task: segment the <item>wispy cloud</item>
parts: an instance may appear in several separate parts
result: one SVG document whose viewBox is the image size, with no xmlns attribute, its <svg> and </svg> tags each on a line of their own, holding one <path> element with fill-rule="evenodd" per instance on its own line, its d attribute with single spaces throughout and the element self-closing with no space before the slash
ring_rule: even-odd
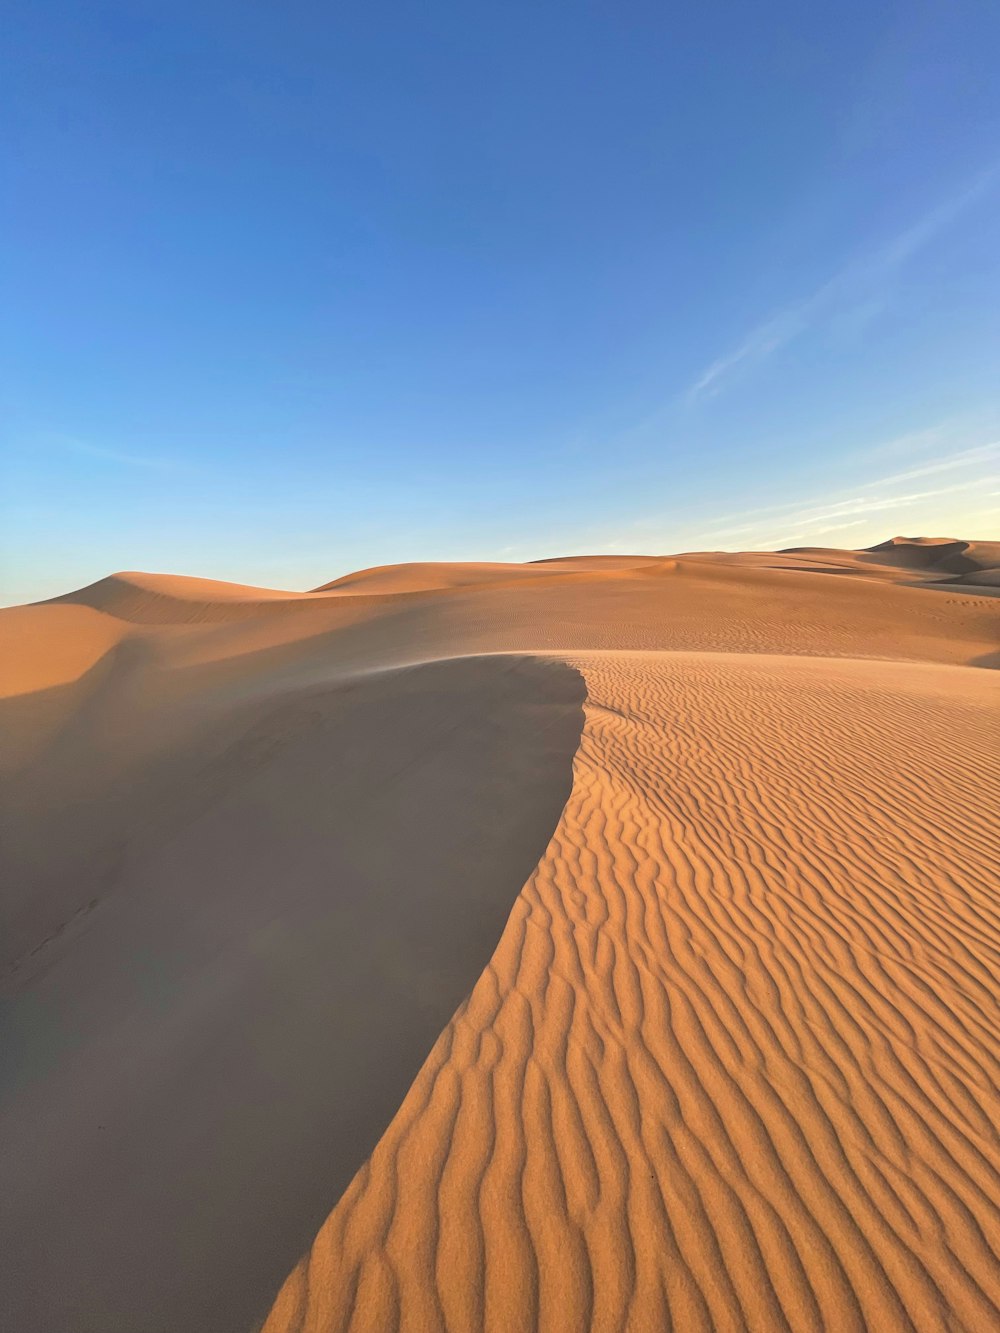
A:
<svg viewBox="0 0 1000 1333">
<path fill-rule="evenodd" d="M 864 498 L 856 493 L 887 487 L 942 472 L 951 472 L 1000 459 L 1000 440 L 964 448 L 943 459 L 867 481 L 860 481 L 833 493 L 829 500 L 844 503 L 844 496 L 853 496 L 860 505 Z M 718 516 L 714 527 L 704 535 L 720 537 L 748 531 L 762 521 L 769 526 L 808 507 L 808 501 L 799 499 Z M 952 423 L 944 421 L 934 427 L 870 445 L 857 453 L 859 469 L 886 453 L 901 452 L 909 445 L 914 448 L 933 447 L 953 438 Z M 992 477 L 985 475 L 970 483 L 960 483 L 960 489 L 991 483 Z M 661 526 L 666 522 L 665 517 L 653 520 L 644 520 L 635 527 Z M 731 527 L 734 520 L 740 520 L 740 527 Z M 936 492 L 920 492 L 921 498 Z M 796 521 L 788 517 L 788 524 Z"/>
<path fill-rule="evenodd" d="M 961 450 L 945 459 L 926 464 L 873 481 L 864 484 L 865 489 L 889 486 L 923 477 L 992 461 L 1000 458 L 1000 440 Z"/>
<path fill-rule="evenodd" d="M 704 535 L 707 541 L 727 544 L 748 542 L 759 548 L 792 541 L 790 534 L 819 536 L 851 526 L 857 526 L 876 516 L 911 507 L 919 503 L 962 492 L 972 492 L 982 484 L 976 481 L 894 495 L 868 496 L 854 494 L 822 503 L 803 500 L 754 523 L 707 531 Z"/>
<path fill-rule="evenodd" d="M 893 457 L 908 456 L 921 453 L 935 447 L 948 445 L 961 435 L 963 431 L 967 433 L 970 424 L 968 418 L 957 418 L 941 422 L 930 427 L 905 433 L 871 446 L 867 452 L 870 457 Z"/>
<path fill-rule="evenodd" d="M 809 321 L 809 314 L 818 296 L 798 306 L 787 309 L 758 327 L 731 352 L 712 362 L 690 388 L 687 395 L 688 402 L 694 402 L 703 396 L 718 392 L 721 383 L 734 369 L 747 362 L 759 362 L 788 343 L 805 329 Z"/>
<path fill-rule="evenodd" d="M 989 189 L 1000 174 L 1000 165 L 995 165 L 982 172 L 958 192 L 878 250 L 848 264 L 806 298 L 783 309 L 753 329 L 735 349 L 711 362 L 690 387 L 685 396 L 689 405 L 717 393 L 735 370 L 762 362 L 819 322 L 838 317 L 872 318 L 884 307 L 885 299 L 878 290 Z"/>
<path fill-rule="evenodd" d="M 929 518 L 933 535 L 937 535 L 943 508 L 962 496 L 975 497 L 980 483 L 970 482 L 895 496 L 871 498 L 853 497 L 824 507 L 806 507 L 745 528 L 707 534 L 700 546 L 710 548 L 717 546 L 754 550 L 772 550 L 804 543 L 827 545 L 829 538 L 849 530 L 868 529 L 868 543 L 885 537 L 896 518 L 916 522 L 924 529 Z"/>
<path fill-rule="evenodd" d="M 932 428 L 869 446 L 854 453 L 855 480 L 818 495 L 805 494 L 780 503 L 717 515 L 703 525 L 689 521 L 679 525 L 673 515 L 650 516 L 631 524 L 626 542 L 630 549 L 687 550 L 724 549 L 765 550 L 802 544 L 842 544 L 841 534 L 852 533 L 847 542 L 853 546 L 869 545 L 889 535 L 897 520 L 911 528 L 938 535 L 951 529 L 961 537 L 984 537 L 994 526 L 1000 535 L 1000 511 L 989 513 L 990 502 L 999 492 L 1000 439 L 955 449 L 954 422 L 943 422 Z M 905 440 L 916 451 L 937 445 L 939 455 L 920 465 L 872 477 L 873 465 L 897 445 L 902 453 Z M 594 532 L 587 549 L 595 550 L 609 534 Z M 978 530 L 965 530 L 972 523 Z"/>
</svg>

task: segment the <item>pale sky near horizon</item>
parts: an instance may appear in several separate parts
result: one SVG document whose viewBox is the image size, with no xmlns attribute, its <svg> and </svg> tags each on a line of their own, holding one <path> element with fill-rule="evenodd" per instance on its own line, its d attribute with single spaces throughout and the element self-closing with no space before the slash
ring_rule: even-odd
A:
<svg viewBox="0 0 1000 1333">
<path fill-rule="evenodd" d="M 1000 539 L 1000 5 L 981 0 L 707 3 L 303 4 L 14 1 L 6 9 L 0 329 L 0 602 L 49 597 L 123 568 L 164 571 L 306 589 L 362 566 L 412 560 L 520 560 L 581 553 L 868 545 L 897 533 Z"/>
</svg>

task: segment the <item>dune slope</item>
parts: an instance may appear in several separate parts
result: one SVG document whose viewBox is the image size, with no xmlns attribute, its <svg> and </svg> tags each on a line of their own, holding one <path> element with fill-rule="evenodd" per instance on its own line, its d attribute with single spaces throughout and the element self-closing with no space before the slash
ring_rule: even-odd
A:
<svg viewBox="0 0 1000 1333">
<path fill-rule="evenodd" d="M 443 1026 L 486 966 L 518 891 L 541 855 L 570 789 L 570 768 L 582 721 L 580 676 L 562 664 L 499 655 L 393 670 L 326 687 L 274 692 L 242 715 L 221 744 L 184 746 L 132 801 L 92 769 L 90 798 L 76 827 L 88 829 L 77 883 L 49 819 L 8 844 L 7 872 L 62 902 L 68 919 L 38 940 L 8 975 L 0 1028 L 6 1072 L 0 1099 L 0 1252 L 4 1254 L 0 1301 L 5 1329 L 85 1332 L 247 1329 L 261 1318 L 280 1283 L 376 1143 Z M 94 703 L 98 735 L 114 734 L 129 714 L 104 692 Z M 83 762 L 79 736 L 60 762 Z"/>
<path fill-rule="evenodd" d="M 0 1089 L 0 1321 L 24 1331 L 153 1331 L 501 1330 L 980 1330 L 1000 1320 L 1000 1109 L 997 1098 L 1000 847 L 997 700 L 1000 635 L 996 544 L 899 538 L 872 549 L 571 558 L 529 565 L 385 566 L 301 594 L 162 575 L 120 574 L 43 605 L 0 612 L 0 840 L 0 971 L 5 1077 Z"/>
<path fill-rule="evenodd" d="M 546 853 L 521 896 L 489 967 L 436 1046 L 390 1128 L 282 1292 L 265 1330 L 508 1329 L 987 1329 L 999 1319 L 1000 1149 L 994 1102 L 998 1065 L 996 864 L 1000 849 L 981 775 L 992 767 L 993 678 L 952 668 L 719 656 L 608 654 L 574 659 L 587 680 L 586 728 L 576 760 L 573 793 Z"/>
</svg>

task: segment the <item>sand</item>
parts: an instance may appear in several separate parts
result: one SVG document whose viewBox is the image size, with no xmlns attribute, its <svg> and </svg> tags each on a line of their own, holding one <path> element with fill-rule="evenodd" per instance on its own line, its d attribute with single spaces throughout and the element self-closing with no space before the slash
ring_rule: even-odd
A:
<svg viewBox="0 0 1000 1333">
<path fill-rule="evenodd" d="M 21 1330 L 478 1330 L 982 1330 L 1000 1322 L 998 689 L 1000 547 L 985 543 L 897 538 L 872 550 L 597 557 L 516 565 L 405 565 L 360 572 L 305 595 L 157 575 L 118 575 L 50 603 L 0 613 L 4 747 L 4 1082 L 0 1100 L 0 1323 Z"/>
</svg>

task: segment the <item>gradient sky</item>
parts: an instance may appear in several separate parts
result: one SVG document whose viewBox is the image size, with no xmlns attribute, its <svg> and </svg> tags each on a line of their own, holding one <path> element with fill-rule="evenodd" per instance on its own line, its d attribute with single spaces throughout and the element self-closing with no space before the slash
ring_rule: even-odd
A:
<svg viewBox="0 0 1000 1333">
<path fill-rule="evenodd" d="M 285 587 L 309 587 L 365 565 L 424 559 L 527 559 L 584 552 L 868 544 L 896 533 L 1000 537 L 1000 8 L 994 0 L 662 3 L 292 2 L 12 0 L 5 8 L 0 428 L 3 451 L 3 601 L 41 599 L 124 568 L 168 571 Z"/>
</svg>

